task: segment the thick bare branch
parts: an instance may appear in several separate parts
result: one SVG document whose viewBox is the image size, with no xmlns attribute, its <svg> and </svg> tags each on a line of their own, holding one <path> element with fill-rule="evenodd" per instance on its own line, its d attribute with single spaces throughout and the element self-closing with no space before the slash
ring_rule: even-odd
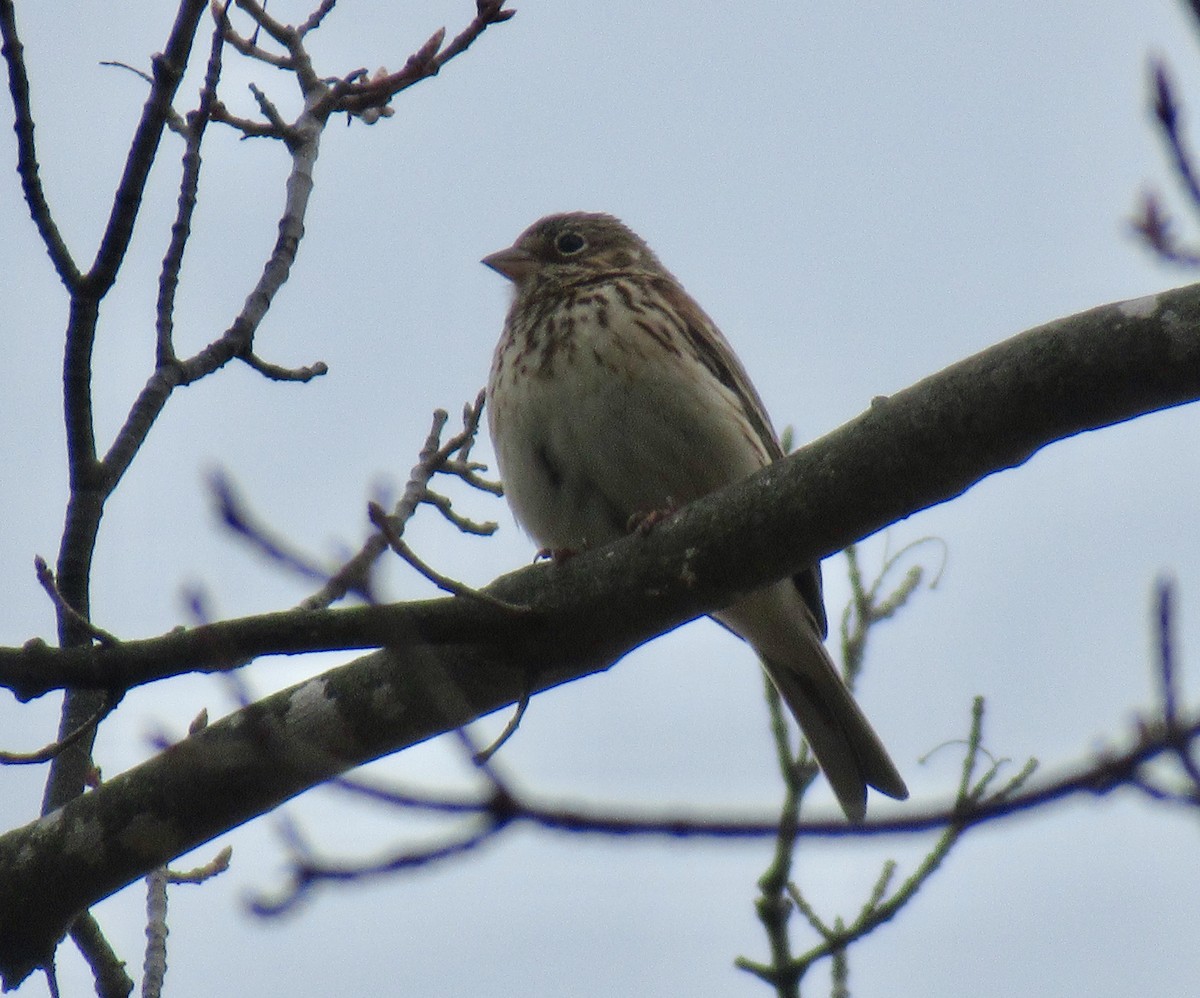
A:
<svg viewBox="0 0 1200 998">
<path fill-rule="evenodd" d="M 1027 331 L 876 403 L 857 419 L 743 482 L 688 507 L 647 534 L 549 566 L 536 566 L 498 580 L 485 591 L 506 601 L 533 607 L 544 626 L 526 620 L 520 632 L 502 614 L 455 600 L 321 612 L 292 612 L 221 623 L 109 649 L 51 649 L 35 641 L 21 649 L 0 649 L 0 683 L 26 699 L 63 686 L 131 686 L 188 671 L 218 670 L 263 654 L 382 646 L 432 648 L 442 643 L 489 643 L 495 665 L 515 654 L 585 670 L 605 667 L 611 657 L 693 616 L 727 604 L 735 595 L 787 575 L 921 509 L 946 501 L 998 470 L 1016 466 L 1053 441 L 1200 398 L 1200 284 L 1142 299 L 1098 308 Z"/>
<path fill-rule="evenodd" d="M 0 837 L 0 973 L 9 987 L 43 963 L 73 914 L 181 853 L 348 767 L 462 725 L 473 716 L 496 706 L 496 699 L 517 700 L 521 669 L 483 671 L 481 660 L 443 671 L 442 664 L 380 653 L 274 695 L 198 732 L 147 762 L 68 804 L 62 811 Z M 830 837 L 907 834 L 970 827 L 1079 795 L 1102 795 L 1138 781 L 1139 773 L 1155 759 L 1175 754 L 1178 732 L 1148 721 L 1131 749 L 1106 755 L 1058 779 L 1014 795 L 1007 786 L 971 795 L 970 804 L 852 825 L 840 820 L 802 822 L 795 827 L 798 835 Z M 519 820 L 564 833 L 741 839 L 776 836 L 778 821 L 769 817 L 677 813 L 642 815 L 610 807 L 565 807 L 507 793 L 489 793 L 473 810 L 482 824 L 470 837 L 480 841 Z M 401 852 L 380 869 L 399 869 L 438 859 L 438 849 Z M 441 698 L 430 693 L 430 673 L 437 670 L 455 684 L 455 697 Z M 1193 739 L 1200 737 L 1200 717 L 1193 716 L 1180 727 Z M 561 673 L 539 675 L 538 689 L 564 678 Z M 325 865 L 332 877 L 347 872 Z"/>
<path fill-rule="evenodd" d="M 7 650 L 0 659 L 10 687 L 29 692 L 50 671 L 99 685 L 128 686 L 138 667 L 144 679 L 263 653 L 369 644 L 389 648 L 244 708 L 32 825 L 0 837 L 0 967 L 11 982 L 49 959 L 49 949 L 75 911 L 207 839 L 354 765 L 426 739 L 539 691 L 608 667 L 619 655 L 654 634 L 827 555 L 897 519 L 957 495 L 985 476 L 1020 463 L 1051 441 L 1200 397 L 1200 285 L 1132 302 L 1106 306 L 1021 334 L 874 405 L 865 415 L 744 482 L 686 508 L 651 531 L 553 565 L 532 567 L 500 579 L 486 590 L 500 599 L 533 607 L 528 617 L 502 613 L 478 601 L 451 599 L 403 606 L 286 614 L 211 625 L 117 648 Z M 1145 762 L 1197 737 L 1200 719 L 1179 719 L 1172 725 L 1147 723 L 1133 751 L 1103 759 L 1093 768 L 1017 796 L 994 796 L 970 811 L 938 812 L 867 823 L 851 832 L 840 822 L 802 824 L 799 833 L 833 835 L 909 832 L 969 824 L 1081 793 L 1102 793 L 1138 779 Z M 565 830 L 683 834 L 678 819 L 614 819 L 556 811 L 542 823 Z M 688 822 L 688 834 L 775 835 L 776 822 Z M 431 677 L 457 694 L 452 698 L 430 695 Z"/>
</svg>

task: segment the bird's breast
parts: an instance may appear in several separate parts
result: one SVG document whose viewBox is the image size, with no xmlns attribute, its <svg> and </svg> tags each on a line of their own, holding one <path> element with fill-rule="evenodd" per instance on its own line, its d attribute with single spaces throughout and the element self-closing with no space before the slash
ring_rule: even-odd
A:
<svg viewBox="0 0 1200 998">
<path fill-rule="evenodd" d="M 584 289 L 542 309 L 514 307 L 489 378 L 489 422 L 508 499 L 518 520 L 542 546 L 576 549 L 605 543 L 624 533 L 632 516 L 681 505 L 765 465 L 765 455 L 749 439 L 737 400 L 690 351 L 669 316 L 659 314 L 632 289 L 618 284 Z"/>
</svg>

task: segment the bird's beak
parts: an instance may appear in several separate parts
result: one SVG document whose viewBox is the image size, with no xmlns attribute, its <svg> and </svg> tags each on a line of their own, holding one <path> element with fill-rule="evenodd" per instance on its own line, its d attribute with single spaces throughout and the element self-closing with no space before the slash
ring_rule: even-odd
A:
<svg viewBox="0 0 1200 998">
<path fill-rule="evenodd" d="M 485 256 L 480 262 L 499 273 L 503 276 L 515 282 L 519 282 L 531 273 L 535 266 L 536 262 L 535 258 L 526 250 L 513 246 Z"/>
</svg>

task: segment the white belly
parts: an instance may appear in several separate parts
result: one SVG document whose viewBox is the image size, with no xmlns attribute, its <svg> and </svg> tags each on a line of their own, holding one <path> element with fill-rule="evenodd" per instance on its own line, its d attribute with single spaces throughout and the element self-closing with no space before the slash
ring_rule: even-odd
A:
<svg viewBox="0 0 1200 998">
<path fill-rule="evenodd" d="M 549 363 L 539 366 L 531 356 L 523 365 L 494 363 L 488 391 L 488 420 L 507 497 L 517 519 L 542 547 L 579 549 L 604 544 L 626 532 L 631 516 L 678 506 L 751 473 L 767 463 L 766 450 L 745 421 L 738 398 L 705 367 L 689 348 L 671 349 L 636 325 L 635 316 L 609 297 L 604 327 L 596 321 L 596 309 L 585 302 L 557 315 L 571 331 L 570 346 L 556 348 Z"/>
</svg>

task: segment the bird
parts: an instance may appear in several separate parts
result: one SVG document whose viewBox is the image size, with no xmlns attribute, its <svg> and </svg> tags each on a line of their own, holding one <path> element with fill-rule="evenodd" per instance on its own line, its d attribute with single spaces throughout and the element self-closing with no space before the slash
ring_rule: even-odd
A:
<svg viewBox="0 0 1200 998">
<path fill-rule="evenodd" d="M 604 213 L 572 212 L 546 216 L 526 229 L 511 246 L 484 257 L 481 262 L 513 283 L 514 294 L 492 360 L 486 392 L 486 412 L 500 477 L 515 520 L 544 551 L 566 553 L 599 547 L 629 533 L 632 528 L 756 472 L 785 455 L 757 390 L 720 330 L 638 235 L 616 218 Z M 822 644 L 827 632 L 819 563 L 789 578 L 750 593 L 710 616 L 751 645 L 801 730 L 848 820 L 859 823 L 865 816 L 869 786 L 898 801 L 909 795 L 903 779 Z"/>
</svg>

